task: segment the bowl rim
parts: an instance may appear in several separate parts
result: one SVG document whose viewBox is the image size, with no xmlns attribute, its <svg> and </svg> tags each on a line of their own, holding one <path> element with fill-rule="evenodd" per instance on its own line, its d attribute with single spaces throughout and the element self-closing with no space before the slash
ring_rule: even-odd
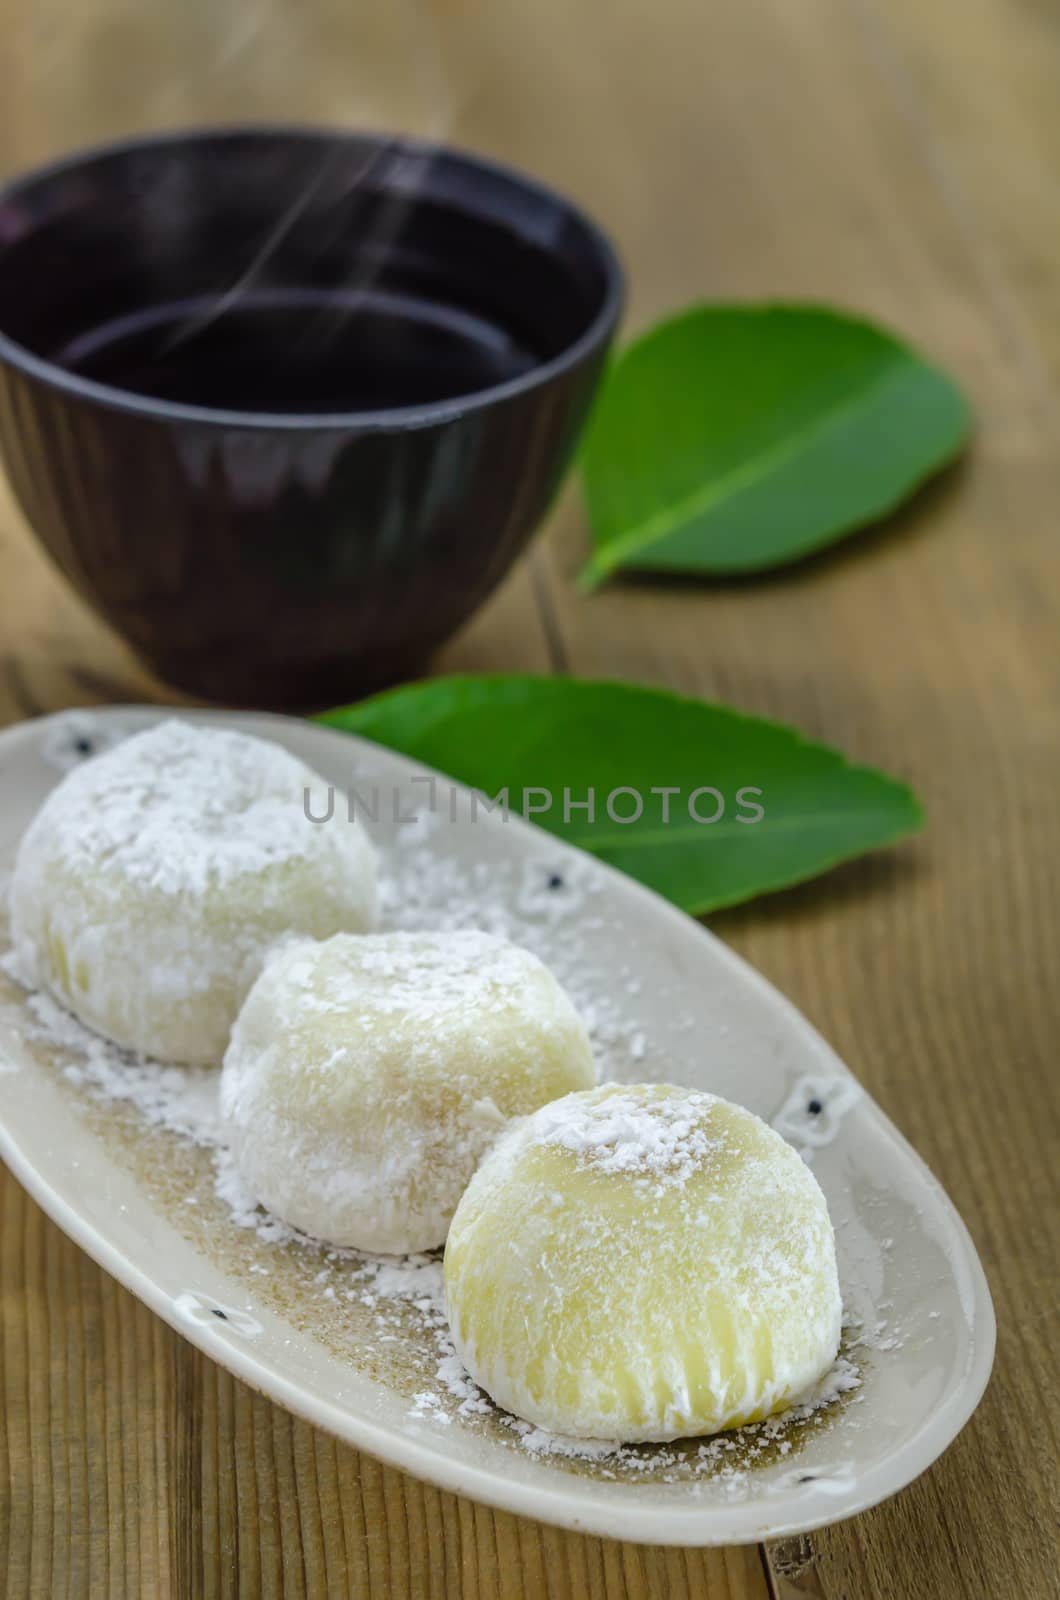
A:
<svg viewBox="0 0 1060 1600">
<path fill-rule="evenodd" d="M 0 185 L 0 207 L 30 187 L 112 156 L 228 139 L 367 140 L 393 150 L 426 159 L 442 157 L 506 183 L 569 215 L 589 239 L 604 274 L 604 294 L 589 324 L 565 349 L 515 378 L 463 395 L 412 406 L 341 412 L 260 412 L 196 405 L 155 398 L 79 376 L 38 355 L 0 329 L 0 367 L 5 364 L 74 397 L 150 421 L 175 421 L 222 427 L 304 432 L 355 430 L 361 432 L 410 430 L 444 423 L 537 390 L 577 366 L 596 349 L 605 347 L 617 327 L 625 301 L 625 275 L 616 248 L 601 226 L 568 196 L 513 166 L 455 145 L 386 131 L 308 123 L 232 123 L 134 135 L 91 145 L 23 172 Z"/>
</svg>

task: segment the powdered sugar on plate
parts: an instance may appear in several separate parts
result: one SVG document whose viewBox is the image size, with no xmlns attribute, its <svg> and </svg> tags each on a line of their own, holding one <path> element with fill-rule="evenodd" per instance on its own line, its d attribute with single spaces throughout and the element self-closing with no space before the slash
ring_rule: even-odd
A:
<svg viewBox="0 0 1060 1600">
<path fill-rule="evenodd" d="M 62 1078 L 97 1099 L 128 1102 L 134 1106 L 145 1122 L 204 1144 L 214 1144 L 219 1136 L 218 1107 L 218 1075 L 215 1069 L 183 1067 L 156 1062 L 125 1051 L 91 1031 L 43 991 L 28 991 L 26 1034 L 62 1057 Z M 15 952 L 7 951 L 0 958 L 0 970 L 21 986 L 25 983 Z"/>
</svg>

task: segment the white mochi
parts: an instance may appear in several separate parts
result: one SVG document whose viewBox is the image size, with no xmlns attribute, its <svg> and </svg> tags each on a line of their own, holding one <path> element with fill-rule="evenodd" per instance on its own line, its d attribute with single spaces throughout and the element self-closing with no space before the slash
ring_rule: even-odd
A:
<svg viewBox="0 0 1060 1600">
<path fill-rule="evenodd" d="M 49 796 L 20 843 L 11 888 L 12 933 L 20 966 L 28 980 L 44 987 L 86 1023 L 122 1046 L 172 1062 L 220 1065 L 233 1021 L 273 942 L 288 932 L 317 936 L 369 929 L 376 914 L 375 852 L 359 824 L 310 822 L 306 816 L 305 789 L 312 790 L 314 815 L 323 813 L 322 778 L 276 744 L 234 732 L 168 720 L 73 769 Z"/>
<path fill-rule="evenodd" d="M 457 1202 L 484 1151 L 510 1119 L 595 1080 L 590 1045 L 581 1019 L 555 978 L 534 954 L 479 931 L 382 934 L 285 945 L 271 955 L 236 1023 L 222 1073 L 221 1104 L 238 1171 L 253 1195 L 273 1213 L 319 1239 L 382 1253 L 414 1252 L 441 1245 Z"/>
<path fill-rule="evenodd" d="M 711 1095 L 665 1085 L 608 1086 L 558 1100 L 507 1132 L 483 1161 L 457 1209 L 448 1238 L 444 1266 L 447 1306 L 456 1349 L 473 1378 L 498 1404 L 534 1425 L 571 1436 L 633 1442 L 709 1434 L 762 1418 L 796 1400 L 826 1372 L 836 1358 L 842 1313 L 833 1234 L 823 1193 L 796 1151 L 751 1112 Z"/>
</svg>

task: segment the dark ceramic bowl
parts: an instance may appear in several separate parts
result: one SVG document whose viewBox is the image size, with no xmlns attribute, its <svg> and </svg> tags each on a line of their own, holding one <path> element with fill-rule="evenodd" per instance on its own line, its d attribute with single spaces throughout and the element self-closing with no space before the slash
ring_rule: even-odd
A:
<svg viewBox="0 0 1060 1600">
<path fill-rule="evenodd" d="M 474 157 L 395 138 L 310 130 L 261 129 L 170 135 L 90 152 L 18 180 L 0 192 L 0 446 L 15 492 L 36 534 L 71 582 L 162 678 L 204 698 L 281 707 L 330 704 L 416 670 L 496 586 L 543 516 L 576 444 L 620 311 L 623 279 L 612 248 L 596 226 L 569 203 L 532 181 Z"/>
</svg>

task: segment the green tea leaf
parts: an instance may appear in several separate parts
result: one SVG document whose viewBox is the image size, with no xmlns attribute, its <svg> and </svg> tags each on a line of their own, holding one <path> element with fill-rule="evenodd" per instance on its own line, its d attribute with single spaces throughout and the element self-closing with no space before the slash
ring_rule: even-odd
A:
<svg viewBox="0 0 1060 1600">
<path fill-rule="evenodd" d="M 696 915 L 805 880 L 848 858 L 898 839 L 921 826 L 921 810 L 909 787 L 872 769 L 851 765 L 837 751 L 805 739 L 793 729 L 674 693 L 611 682 L 501 675 L 441 678 L 403 686 L 351 707 L 326 713 L 321 721 L 383 744 L 492 797 L 507 789 L 512 809 L 643 882 Z M 592 791 L 594 815 L 583 806 Z"/>
<path fill-rule="evenodd" d="M 627 347 L 612 364 L 595 406 L 580 460 L 595 552 L 580 581 L 589 589 L 618 568 L 709 574 L 749 573 L 790 563 L 897 508 L 923 481 L 960 452 L 969 434 L 969 409 L 953 382 L 880 327 L 818 306 L 700 306 L 662 322 Z"/>
</svg>

